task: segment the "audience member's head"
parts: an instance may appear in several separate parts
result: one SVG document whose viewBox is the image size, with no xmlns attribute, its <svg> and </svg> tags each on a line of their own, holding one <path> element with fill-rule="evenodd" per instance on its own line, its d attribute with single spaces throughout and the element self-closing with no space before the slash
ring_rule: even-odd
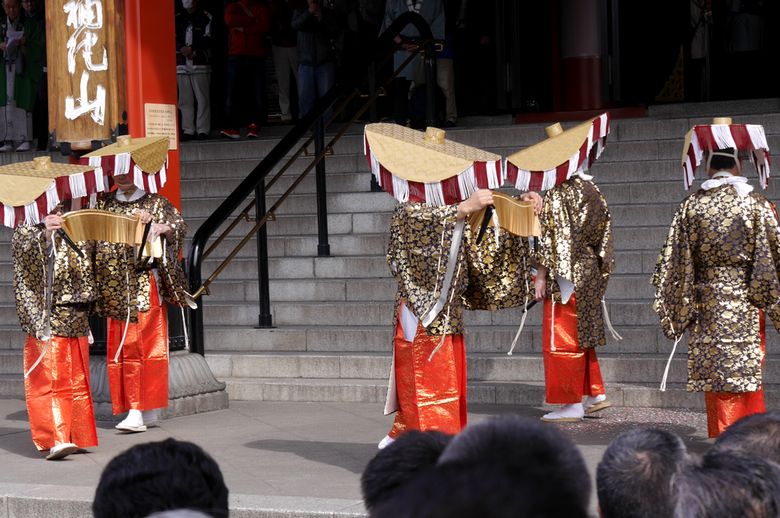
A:
<svg viewBox="0 0 780 518">
<path fill-rule="evenodd" d="M 586 510 L 589 502 L 591 482 L 582 456 L 574 443 L 558 428 L 528 419 L 513 416 L 490 419 L 469 427 L 453 439 L 439 459 L 439 464 L 456 466 L 483 465 L 500 465 L 520 483 L 534 489 L 542 501 L 548 495 L 555 499 L 566 499 Z"/>
<path fill-rule="evenodd" d="M 371 509 L 391 495 L 402 485 L 414 477 L 422 471 L 435 465 L 440 455 L 450 440 L 452 436 L 436 431 L 429 431 L 425 432 L 413 430 L 398 437 L 393 443 L 381 450 L 377 454 L 368 464 L 361 477 L 361 488 L 366 508 Z"/>
<path fill-rule="evenodd" d="M 780 466 L 770 461 L 740 453 L 710 451 L 703 458 L 701 464 L 689 464 L 673 479 L 673 490 L 676 501 L 674 517 L 679 518 L 775 518 L 780 516 Z"/>
<path fill-rule="evenodd" d="M 673 476 L 680 471 L 688 460 L 685 445 L 676 434 L 658 429 L 636 428 L 619 435 L 607 448 L 597 468 L 596 477 L 598 499 L 601 512 L 603 518 L 647 518 L 659 516 L 671 516 L 674 508 L 672 499 L 671 484 Z"/>
<path fill-rule="evenodd" d="M 770 460 L 780 464 L 780 413 L 776 412 L 758 414 L 752 414 L 741 419 L 727 428 L 717 439 L 712 447 L 713 451 L 736 451 Z"/>
<path fill-rule="evenodd" d="M 213 517 L 228 517 L 228 491 L 218 464 L 202 449 L 193 443 L 167 439 L 163 441 L 136 445 L 112 459 L 102 473 L 93 502 L 94 518 L 118 518 L 136 516 L 147 516 L 154 513 L 171 510 L 184 509 L 199 511 Z"/>
<path fill-rule="evenodd" d="M 467 428 L 449 443 L 440 457 L 436 468 L 424 471 L 413 480 L 400 488 L 395 494 L 372 511 L 372 517 L 379 518 L 398 516 L 427 518 L 462 517 L 499 518 L 520 516 L 531 517 L 553 516 L 586 517 L 590 490 L 590 482 L 583 458 L 574 444 L 557 428 L 517 417 L 491 419 Z"/>
</svg>

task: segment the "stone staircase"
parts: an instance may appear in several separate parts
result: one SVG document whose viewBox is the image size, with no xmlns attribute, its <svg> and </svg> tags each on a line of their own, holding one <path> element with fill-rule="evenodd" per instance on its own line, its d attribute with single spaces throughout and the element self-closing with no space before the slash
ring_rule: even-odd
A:
<svg viewBox="0 0 780 518">
<path fill-rule="evenodd" d="M 204 298 L 206 358 L 216 377 L 226 382 L 232 399 L 291 401 L 383 402 L 390 363 L 394 285 L 384 258 L 389 218 L 395 202 L 387 193 L 369 193 L 369 174 L 363 154 L 362 134 L 357 129 L 341 140 L 327 160 L 329 225 L 332 257 L 316 257 L 317 233 L 314 176 L 307 178 L 268 225 L 273 329 L 256 329 L 258 292 L 254 241 L 248 244 L 211 287 L 211 295 Z M 657 391 L 671 343 L 663 337 L 650 306 L 652 295 L 650 276 L 676 206 L 684 196 L 679 160 L 684 133 L 695 123 L 708 121 L 714 115 L 734 115 L 737 122 L 764 123 L 771 149 L 780 150 L 780 101 L 710 104 L 652 108 L 649 118 L 614 121 L 606 150 L 592 171 L 608 201 L 614 220 L 617 268 L 606 295 L 613 323 L 625 339 L 598 350 L 609 395 L 618 404 L 634 406 L 701 407 L 702 397 L 685 392 L 685 344 L 672 364 L 669 389 L 664 393 Z M 520 310 L 468 312 L 466 320 L 470 402 L 537 405 L 543 401 L 543 372 L 541 356 L 541 311 L 537 308 L 529 313 L 528 324 L 513 356 L 505 355 L 520 321 Z M 183 211 L 192 233 L 278 140 L 270 138 L 256 141 L 188 143 L 181 149 Z M 20 349 L 23 337 L 16 327 L 7 245 L 0 250 L 0 397 L 22 395 Z M 541 139 L 543 125 L 458 128 L 447 132 L 451 139 L 506 155 Z M 780 402 L 780 357 L 777 332 L 768 329 L 765 377 L 769 405 L 776 408 Z M 278 197 L 307 162 L 300 160 L 269 190 L 269 204 Z M 205 261 L 204 279 L 230 250 L 224 245 Z M 0 230 L 0 243 L 8 244 L 10 231 Z M 776 185 L 765 193 L 774 201 L 779 197 Z M 244 231 L 252 226 L 244 221 L 237 228 Z M 237 243 L 238 234 L 225 243 Z"/>
</svg>

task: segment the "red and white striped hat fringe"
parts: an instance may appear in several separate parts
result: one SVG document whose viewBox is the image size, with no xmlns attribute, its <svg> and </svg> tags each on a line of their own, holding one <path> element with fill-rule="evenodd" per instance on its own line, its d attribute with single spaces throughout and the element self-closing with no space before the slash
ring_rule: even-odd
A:
<svg viewBox="0 0 780 518">
<path fill-rule="evenodd" d="M 77 200 L 77 205 L 83 203 L 82 198 L 93 195 L 99 192 L 104 192 L 108 184 L 102 170 L 97 169 L 80 173 L 61 176 L 55 179 L 43 194 L 39 196 L 32 202 L 24 206 L 13 207 L 0 203 L 0 222 L 5 226 L 13 228 L 23 223 L 32 225 L 40 223 L 46 216 L 52 212 L 61 201 L 70 199 Z"/>
<path fill-rule="evenodd" d="M 763 189 L 767 188 L 770 175 L 770 160 L 769 150 L 764 130 L 761 125 L 738 124 L 713 124 L 709 125 L 695 125 L 692 131 L 690 144 L 685 152 L 685 160 L 683 164 L 685 190 L 690 189 L 694 181 L 696 169 L 701 163 L 706 152 L 729 148 L 734 148 L 742 155 L 747 156 L 757 169 L 760 184 Z"/>
<path fill-rule="evenodd" d="M 127 174 L 133 174 L 133 182 L 137 188 L 142 189 L 147 192 L 156 193 L 164 186 L 167 180 L 166 172 L 167 166 L 167 157 L 159 171 L 153 174 L 147 173 L 141 170 L 133 161 L 130 153 L 118 153 L 120 154 L 83 158 L 79 162 L 93 166 L 102 170 L 106 176 L 113 176 Z"/>
<path fill-rule="evenodd" d="M 604 113 L 593 120 L 587 139 L 577 151 L 566 161 L 554 168 L 543 171 L 532 171 L 520 169 L 508 160 L 504 159 L 505 178 L 516 188 L 521 191 L 540 191 L 547 190 L 566 181 L 577 171 L 587 171 L 601 155 L 606 144 L 606 140 L 610 130 L 610 119 L 608 113 Z"/>
<path fill-rule="evenodd" d="M 409 181 L 394 175 L 382 165 L 371 152 L 368 140 L 364 136 L 364 150 L 370 169 L 378 184 L 387 192 L 400 202 L 423 202 L 431 206 L 439 206 L 455 204 L 468 199 L 471 194 L 479 189 L 496 189 L 502 185 L 504 178 L 500 160 L 483 162 L 477 161 L 460 173 L 451 177 L 438 182 L 428 183 Z"/>
</svg>

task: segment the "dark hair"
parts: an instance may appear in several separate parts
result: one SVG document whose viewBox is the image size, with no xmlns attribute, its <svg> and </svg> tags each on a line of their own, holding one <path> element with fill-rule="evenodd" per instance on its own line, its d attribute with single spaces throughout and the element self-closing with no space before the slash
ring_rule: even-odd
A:
<svg viewBox="0 0 780 518">
<path fill-rule="evenodd" d="M 439 465 L 458 467 L 479 471 L 488 470 L 495 475 L 492 479 L 504 477 L 511 480 L 514 487 L 514 494 L 506 496 L 514 501 L 522 494 L 528 501 L 522 502 L 522 509 L 537 512 L 549 512 L 553 515 L 552 509 L 570 516 L 586 515 L 590 496 L 591 482 L 583 457 L 572 441 L 556 427 L 525 418 L 511 416 L 490 419 L 469 427 L 451 441 L 439 459 Z"/>
<path fill-rule="evenodd" d="M 712 155 L 710 160 L 709 167 L 714 170 L 726 170 L 734 168 L 736 164 L 735 158 L 721 155 Z M 734 148 L 724 148 L 716 151 L 732 154 L 732 156 L 735 152 Z"/>
<path fill-rule="evenodd" d="M 623 433 L 613 440 L 607 448 L 597 468 L 596 479 L 598 499 L 603 518 L 633 517 L 640 518 L 662 516 L 671 516 L 674 508 L 671 491 L 671 479 L 684 465 L 688 458 L 684 443 L 676 434 L 663 430 L 648 428 L 637 428 Z"/>
<path fill-rule="evenodd" d="M 377 454 L 367 465 L 361 477 L 361 488 L 366 508 L 371 509 L 387 498 L 402 485 L 413 478 L 422 471 L 435 465 L 438 458 L 450 440 L 452 436 L 436 431 L 425 431 L 411 430 L 398 437 L 393 443 L 381 450 Z"/>
<path fill-rule="evenodd" d="M 770 461 L 734 452 L 724 452 L 710 451 L 704 457 L 700 465 L 688 465 L 673 479 L 673 491 L 675 495 L 676 503 L 674 516 L 678 518 L 775 518 L 780 515 L 780 466 Z"/>
<path fill-rule="evenodd" d="M 370 511 L 371 518 L 550 518 L 554 517 L 587 518 L 587 510 L 575 500 L 561 494 L 556 486 L 557 481 L 544 480 L 544 474 L 530 466 L 528 471 L 538 477 L 520 479 L 517 472 L 501 465 L 486 464 L 470 466 L 441 465 L 422 472 L 411 482 L 403 486 L 393 495 Z"/>
<path fill-rule="evenodd" d="M 169 438 L 163 441 L 139 444 L 114 457 L 103 470 L 96 492 L 92 508 L 95 518 L 143 517 L 156 512 L 178 509 L 193 509 L 217 518 L 228 517 L 228 491 L 218 464 L 200 447 L 192 443 Z"/>
<path fill-rule="evenodd" d="M 780 413 L 776 412 L 753 414 L 742 418 L 727 428 L 716 440 L 712 448 L 715 451 L 736 451 L 770 460 L 780 464 Z"/>
</svg>

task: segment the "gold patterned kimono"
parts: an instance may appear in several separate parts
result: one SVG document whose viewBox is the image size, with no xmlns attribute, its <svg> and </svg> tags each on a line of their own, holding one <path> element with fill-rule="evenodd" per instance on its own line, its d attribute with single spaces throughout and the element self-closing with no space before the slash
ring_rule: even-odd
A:
<svg viewBox="0 0 780 518">
<path fill-rule="evenodd" d="M 778 307 L 780 292 L 778 273 L 780 266 L 780 231 L 775 211 L 771 203 L 758 193 L 740 196 L 733 187 L 727 185 L 708 190 L 701 189 L 684 200 L 673 219 L 668 237 L 659 257 L 653 278 L 656 291 L 653 307 L 658 314 L 664 334 L 671 339 L 678 339 L 688 329 L 688 390 L 710 392 L 752 392 L 760 389 L 762 381 L 761 366 L 764 354 L 760 345 L 759 309 L 765 309 L 777 328 L 780 321 Z"/>
<path fill-rule="evenodd" d="M 432 335 L 463 334 L 463 309 L 495 310 L 520 306 L 527 302 L 531 286 L 529 249 L 526 240 L 500 229 L 497 245 L 492 228 L 486 232 L 479 246 L 467 220 L 457 221 L 457 206 L 430 207 L 421 203 L 408 203 L 397 206 L 392 218 L 387 259 L 391 269 L 398 281 L 395 322 L 400 301 L 404 300 L 409 308 L 424 324 L 428 333 Z M 443 294 L 444 284 L 449 284 L 449 290 Z M 434 319 L 426 326 L 426 317 Z M 449 270 L 451 282 L 447 283 Z"/>
<path fill-rule="evenodd" d="M 128 296 L 130 301 L 130 322 L 137 322 L 137 313 L 150 311 L 150 285 L 148 271 L 136 268 L 136 258 L 132 247 L 123 244 L 99 242 L 95 248 L 96 277 L 100 292 L 100 296 L 96 304 L 96 311 L 99 315 L 123 321 L 127 318 L 128 304 Z M 186 286 L 186 280 L 178 259 L 182 248 L 187 229 L 183 219 L 179 212 L 165 197 L 146 192 L 139 200 L 125 202 L 117 200 L 114 193 L 99 200 L 95 208 L 123 214 L 131 215 L 137 210 L 145 210 L 150 213 L 153 222 L 170 225 L 175 236 L 166 242 L 167 261 L 163 263 L 162 259 L 155 259 L 153 264 L 159 273 L 160 292 L 166 302 L 181 305 L 184 299 L 183 290 Z"/>
<path fill-rule="evenodd" d="M 573 177 L 546 192 L 540 217 L 541 233 L 537 261 L 549 270 L 548 282 L 554 298 L 560 301 L 560 290 L 555 276 L 564 278 L 573 283 L 576 296 L 577 320 L 577 330 L 580 348 L 585 349 L 606 344 L 601 301 L 605 293 L 609 276 L 614 269 L 613 238 L 611 228 L 611 217 L 604 197 L 595 184 L 578 176 Z"/>
<path fill-rule="evenodd" d="M 81 258 L 62 240 L 55 235 L 54 240 L 56 253 L 49 255 L 52 251 L 46 241 L 44 225 L 22 225 L 15 230 L 11 242 L 14 273 L 14 286 L 17 312 L 23 332 L 40 339 L 50 336 L 76 337 L 89 335 L 88 316 L 91 303 L 97 298 L 92 259 L 92 245 L 84 242 L 77 244 L 85 253 Z M 48 315 L 49 305 L 46 299 L 48 267 L 51 267 L 51 315 Z"/>
</svg>

